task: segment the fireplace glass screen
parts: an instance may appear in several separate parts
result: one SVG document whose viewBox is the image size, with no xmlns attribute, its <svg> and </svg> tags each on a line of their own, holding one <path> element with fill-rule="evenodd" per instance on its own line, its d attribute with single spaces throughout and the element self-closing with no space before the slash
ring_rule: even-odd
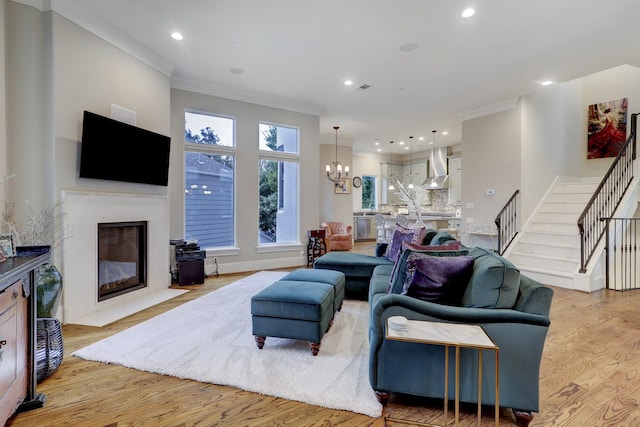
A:
<svg viewBox="0 0 640 427">
<path fill-rule="evenodd" d="M 98 302 L 146 287 L 147 227 L 147 221 L 138 222 L 98 223 Z"/>
</svg>

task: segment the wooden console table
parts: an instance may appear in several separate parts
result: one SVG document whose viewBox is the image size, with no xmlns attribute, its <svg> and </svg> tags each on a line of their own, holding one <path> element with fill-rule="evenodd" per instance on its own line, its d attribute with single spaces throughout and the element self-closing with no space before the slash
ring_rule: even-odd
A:
<svg viewBox="0 0 640 427">
<path fill-rule="evenodd" d="M 4 424 L 14 413 L 42 407 L 46 397 L 42 394 L 36 394 L 36 385 L 37 381 L 35 352 L 36 346 L 36 318 L 37 314 L 35 285 L 36 279 L 36 272 L 41 265 L 49 262 L 50 253 L 40 255 L 12 257 L 0 262 L 0 377 L 0 424 Z"/>
<path fill-rule="evenodd" d="M 478 385 L 477 426 L 481 427 L 482 385 L 482 350 L 493 350 L 495 354 L 495 426 L 499 426 L 499 348 L 479 325 L 474 325 L 440 322 L 407 320 L 407 330 L 400 332 L 390 328 L 387 318 L 385 339 L 427 344 L 428 345 L 440 345 L 445 347 L 444 398 L 444 426 L 447 426 L 447 422 L 449 394 L 449 353 L 450 347 L 455 348 L 455 425 L 459 426 L 459 365 L 461 348 L 472 348 L 478 350 Z M 431 424 L 390 418 L 385 418 L 385 426 L 387 421 L 408 422 L 415 425 L 428 426 L 435 426 Z"/>
</svg>

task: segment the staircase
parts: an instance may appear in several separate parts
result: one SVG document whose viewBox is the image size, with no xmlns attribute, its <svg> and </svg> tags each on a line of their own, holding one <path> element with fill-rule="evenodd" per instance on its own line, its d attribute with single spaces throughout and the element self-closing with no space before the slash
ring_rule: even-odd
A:
<svg viewBox="0 0 640 427">
<path fill-rule="evenodd" d="M 599 178 L 581 178 L 559 177 L 547 193 L 535 212 L 519 233 L 517 237 L 505 253 L 505 257 L 515 264 L 522 273 L 542 283 L 572 289 L 576 270 L 580 263 L 580 237 L 576 223 L 578 218 L 600 182 Z"/>
</svg>

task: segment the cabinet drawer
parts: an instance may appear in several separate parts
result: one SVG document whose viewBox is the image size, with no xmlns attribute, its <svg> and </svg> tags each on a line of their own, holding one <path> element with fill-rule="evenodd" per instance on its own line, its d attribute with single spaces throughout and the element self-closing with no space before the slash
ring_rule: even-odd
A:
<svg viewBox="0 0 640 427">
<path fill-rule="evenodd" d="M 18 281 L 0 293 L 0 418 L 7 419 L 16 409 L 25 397 L 27 388 L 27 338 L 26 299 L 22 295 L 22 282 Z"/>
<path fill-rule="evenodd" d="M 10 286 L 2 292 L 0 292 L 0 316 L 8 308 L 14 305 L 20 295 L 21 289 L 21 282 L 19 281 Z"/>
</svg>

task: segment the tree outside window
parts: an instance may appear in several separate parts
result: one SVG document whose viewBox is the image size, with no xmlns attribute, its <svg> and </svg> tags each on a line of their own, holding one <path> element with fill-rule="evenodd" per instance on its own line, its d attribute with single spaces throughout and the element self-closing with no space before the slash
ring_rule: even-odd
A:
<svg viewBox="0 0 640 427">
<path fill-rule="evenodd" d="M 290 243 L 298 241 L 298 183 L 299 179 L 298 172 L 299 157 L 298 152 L 298 129 L 290 127 L 265 123 L 260 123 L 259 128 L 260 151 L 259 170 L 259 221 L 258 228 L 260 244 Z"/>
<path fill-rule="evenodd" d="M 376 192 L 376 176 L 366 176 L 362 176 L 362 209 L 376 209 L 376 200 L 375 196 Z"/>
</svg>

